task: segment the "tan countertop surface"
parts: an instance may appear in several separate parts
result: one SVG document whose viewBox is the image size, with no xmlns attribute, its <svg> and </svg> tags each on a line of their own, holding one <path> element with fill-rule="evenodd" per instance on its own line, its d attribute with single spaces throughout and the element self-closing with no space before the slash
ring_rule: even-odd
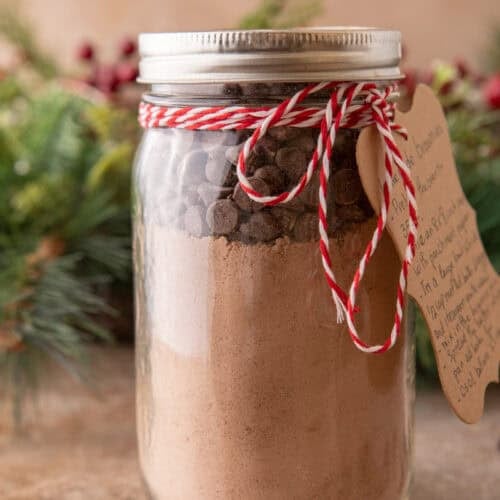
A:
<svg viewBox="0 0 500 500">
<path fill-rule="evenodd" d="M 146 500 L 141 483 L 135 445 L 133 351 L 126 348 L 106 348 L 95 351 L 95 367 L 93 371 L 99 390 L 97 394 L 77 384 L 66 375 L 56 371 L 49 373 L 50 383 L 44 384 L 38 399 L 38 409 L 30 408 L 23 434 L 15 435 L 5 414 L 0 417 L 0 500 Z M 491 386 L 487 392 L 486 412 L 480 423 L 473 426 L 464 425 L 452 413 L 439 390 L 431 389 L 419 392 L 417 397 L 415 455 L 415 473 L 412 500 L 500 500 L 500 391 L 498 386 Z"/>
</svg>

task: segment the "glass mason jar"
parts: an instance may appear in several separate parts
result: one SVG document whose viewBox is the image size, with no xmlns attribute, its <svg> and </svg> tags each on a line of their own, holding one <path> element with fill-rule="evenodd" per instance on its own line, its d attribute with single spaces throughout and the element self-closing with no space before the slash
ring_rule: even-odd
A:
<svg viewBox="0 0 500 500">
<path fill-rule="evenodd" d="M 137 346 L 137 417 L 141 467 L 149 494 L 156 500 L 289 500 L 389 500 L 407 498 L 410 473 L 414 387 L 413 319 L 406 309 L 402 334 L 395 346 L 383 355 L 364 354 L 353 345 L 345 324 L 338 324 L 331 293 L 324 278 L 318 242 L 318 172 L 297 199 L 273 207 L 251 200 L 240 187 L 236 173 L 237 156 L 252 130 L 207 131 L 160 127 L 147 129 L 137 154 L 134 176 L 134 246 Z M 376 81 L 382 88 L 399 78 L 400 37 L 398 32 L 344 28 L 340 29 L 141 35 L 141 80 L 152 85 L 144 100 L 159 106 L 276 106 L 310 81 Z M 337 280 L 347 288 L 377 222 L 364 194 L 357 171 L 355 148 L 359 129 L 340 129 L 333 148 L 328 205 L 330 249 Z M 272 127 L 258 142 L 247 161 L 251 185 L 265 196 L 280 193 L 298 182 L 316 145 L 318 127 Z M 391 240 L 385 234 L 368 269 L 359 294 L 357 324 L 365 342 L 382 342 L 392 327 L 400 262 Z M 324 107 L 330 92 L 317 93 L 306 101 Z"/>
</svg>

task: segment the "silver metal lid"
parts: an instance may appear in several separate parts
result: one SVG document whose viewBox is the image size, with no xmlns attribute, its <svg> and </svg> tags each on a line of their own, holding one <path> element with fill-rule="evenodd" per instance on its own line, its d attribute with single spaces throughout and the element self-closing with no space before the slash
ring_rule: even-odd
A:
<svg viewBox="0 0 500 500">
<path fill-rule="evenodd" d="M 139 38 L 139 51 L 141 56 L 139 81 L 152 84 L 171 83 L 208 83 L 269 81 L 292 82 L 311 82 L 329 80 L 389 80 L 402 78 L 399 68 L 401 53 L 401 36 L 399 31 L 389 31 L 372 28 L 344 27 L 325 27 L 284 30 L 220 31 L 141 34 Z"/>
</svg>

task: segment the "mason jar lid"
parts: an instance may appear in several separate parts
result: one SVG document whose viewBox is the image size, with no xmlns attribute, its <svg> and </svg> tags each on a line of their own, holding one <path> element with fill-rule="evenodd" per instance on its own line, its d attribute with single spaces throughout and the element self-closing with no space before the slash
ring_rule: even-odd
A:
<svg viewBox="0 0 500 500">
<path fill-rule="evenodd" d="M 401 56 L 401 35 L 399 31 L 390 31 L 372 28 L 346 27 L 324 27 L 283 30 L 247 30 L 140 34 L 139 38 L 140 66 L 139 82 L 152 84 L 173 83 L 207 83 L 271 81 L 282 82 L 295 82 L 381 80 L 394 80 L 402 77 L 399 67 Z"/>
</svg>

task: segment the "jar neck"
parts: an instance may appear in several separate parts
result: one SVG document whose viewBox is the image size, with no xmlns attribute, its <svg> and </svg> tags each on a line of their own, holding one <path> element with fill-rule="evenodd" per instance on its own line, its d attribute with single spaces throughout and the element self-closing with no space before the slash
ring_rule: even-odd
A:
<svg viewBox="0 0 500 500">
<path fill-rule="evenodd" d="M 151 90 L 143 95 L 144 101 L 161 106 L 182 106 L 205 105 L 224 106 L 245 104 L 251 106 L 274 106 L 291 97 L 312 82 L 293 83 L 273 82 L 260 82 L 250 83 L 228 82 L 223 84 L 219 83 L 159 84 L 152 85 Z M 313 106 L 321 106 L 325 105 L 332 92 L 332 88 L 317 92 L 303 103 Z M 382 90 L 388 86 L 397 83 L 396 79 L 377 82 L 377 87 Z M 396 91 L 388 99 L 396 102 L 400 94 Z"/>
</svg>

